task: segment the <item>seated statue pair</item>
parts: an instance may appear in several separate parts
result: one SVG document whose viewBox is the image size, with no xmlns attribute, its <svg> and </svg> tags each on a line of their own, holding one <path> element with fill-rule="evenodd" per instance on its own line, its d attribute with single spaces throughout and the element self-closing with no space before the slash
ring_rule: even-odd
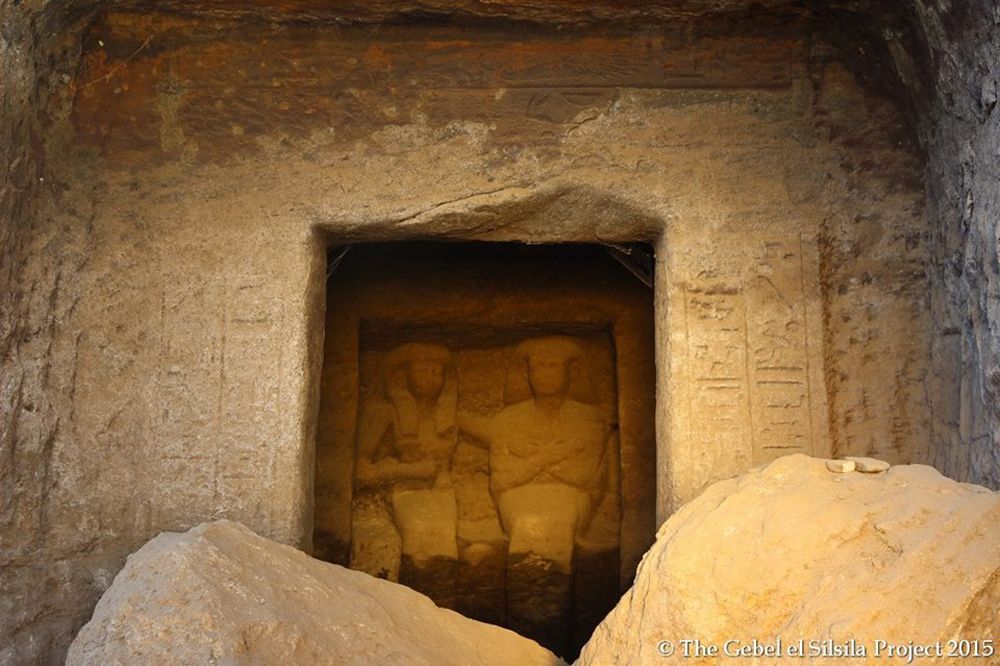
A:
<svg viewBox="0 0 1000 666">
<path fill-rule="evenodd" d="M 459 558 L 457 500 L 450 473 L 460 432 L 465 441 L 488 448 L 490 489 L 507 542 L 507 566 L 528 555 L 563 575 L 571 572 L 575 549 L 585 534 L 607 490 L 613 428 L 598 408 L 570 398 L 571 367 L 584 359 L 579 343 L 564 335 L 528 339 L 517 346 L 505 381 L 522 381 L 530 390 L 524 400 L 513 402 L 491 416 L 457 410 L 458 387 L 453 353 L 437 344 L 411 343 L 393 349 L 386 358 L 385 383 L 387 401 L 375 401 L 362 410 L 359 432 L 356 483 L 362 488 L 378 488 L 389 498 L 394 526 L 399 533 L 403 561 L 415 564 Z"/>
</svg>

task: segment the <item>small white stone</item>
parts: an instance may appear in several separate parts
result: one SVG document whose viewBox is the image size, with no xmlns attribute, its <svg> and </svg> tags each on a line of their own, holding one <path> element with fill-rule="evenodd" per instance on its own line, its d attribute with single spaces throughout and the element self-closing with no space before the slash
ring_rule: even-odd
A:
<svg viewBox="0 0 1000 666">
<path fill-rule="evenodd" d="M 884 461 L 868 457 L 849 457 L 846 459 L 854 462 L 858 471 L 865 473 L 878 473 L 886 471 L 890 468 L 890 464 Z"/>
<path fill-rule="evenodd" d="M 840 460 L 829 460 L 826 462 L 826 466 L 830 471 L 838 473 L 848 473 L 854 471 L 856 467 L 855 461 L 847 459 L 847 460 L 842 459 Z"/>
</svg>

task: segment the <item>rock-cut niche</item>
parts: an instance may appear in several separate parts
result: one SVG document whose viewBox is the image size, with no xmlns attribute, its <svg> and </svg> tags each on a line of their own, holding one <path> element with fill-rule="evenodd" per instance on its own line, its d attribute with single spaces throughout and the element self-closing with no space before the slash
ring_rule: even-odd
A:
<svg viewBox="0 0 1000 666">
<path fill-rule="evenodd" d="M 410 586 L 442 605 L 474 618 L 511 628 L 571 658 L 628 586 L 655 532 L 654 335 L 652 290 L 642 279 L 642 258 L 592 244 L 534 246 L 510 243 L 386 243 L 349 246 L 331 253 L 317 449 L 314 548 L 318 557 Z"/>
</svg>

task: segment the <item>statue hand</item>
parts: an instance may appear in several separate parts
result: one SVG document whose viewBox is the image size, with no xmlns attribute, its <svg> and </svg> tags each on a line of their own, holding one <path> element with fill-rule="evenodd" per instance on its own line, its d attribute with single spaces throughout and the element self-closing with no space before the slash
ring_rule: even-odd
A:
<svg viewBox="0 0 1000 666">
<path fill-rule="evenodd" d="M 405 475 L 412 478 L 427 479 L 433 478 L 437 473 L 437 463 L 431 460 L 426 460 L 410 463 L 402 463 L 401 466 L 405 466 L 407 474 Z"/>
<path fill-rule="evenodd" d="M 437 474 L 433 487 L 436 490 L 444 490 L 451 489 L 453 485 L 452 479 L 450 473 L 447 469 L 442 469 Z"/>
</svg>

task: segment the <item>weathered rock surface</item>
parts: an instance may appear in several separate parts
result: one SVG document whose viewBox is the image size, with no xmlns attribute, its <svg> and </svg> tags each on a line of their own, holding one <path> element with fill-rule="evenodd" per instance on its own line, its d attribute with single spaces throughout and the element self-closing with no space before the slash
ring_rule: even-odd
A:
<svg viewBox="0 0 1000 666">
<path fill-rule="evenodd" d="M 814 228 L 820 255 L 824 331 L 802 337 L 825 358 L 808 366 L 826 375 L 833 456 L 872 455 L 894 462 L 931 461 L 948 475 L 1000 489 L 1000 274 L 996 243 L 1000 204 L 1000 17 L 995 0 L 784 2 L 732 0 L 658 0 L 644 3 L 429 0 L 418 2 L 123 2 L 112 0 L 0 2 L 0 571 L 0 664 L 62 663 L 66 647 L 129 552 L 162 530 L 181 530 L 213 516 L 233 517 L 278 540 L 299 543 L 309 531 L 311 441 L 304 415 L 312 414 L 309 345 L 321 335 L 304 317 L 319 301 L 313 231 L 321 227 L 335 238 L 469 237 L 496 228 L 508 239 L 619 240 L 662 237 L 665 310 L 682 314 L 687 290 L 693 320 L 710 327 L 750 281 L 718 284 L 733 256 L 756 266 L 772 254 L 770 226 L 784 239 Z M 687 433 L 716 437 L 717 411 L 702 428 L 673 407 L 658 456 L 663 484 L 682 502 L 702 489 L 702 481 L 740 472 L 747 461 L 720 444 L 718 459 L 706 459 Z M 838 40 L 855 73 L 884 92 L 883 69 L 913 98 L 927 165 L 903 150 L 908 133 L 886 103 L 855 86 L 825 39 Z M 811 27 L 736 18 L 705 29 L 670 24 L 673 16 L 755 5 L 801 11 Z M 551 41 L 515 22 L 476 29 L 439 20 L 442 14 L 570 24 L 596 22 L 580 42 L 561 29 Z M 340 27 L 340 21 L 398 19 L 408 13 L 426 26 Z M 690 374 L 675 366 L 660 384 L 675 406 Z M 718 250 L 745 235 L 764 241 L 751 258 L 743 248 Z M 666 19 L 666 30 L 628 27 L 642 17 Z M 139 16 L 112 23 L 95 12 L 118 8 Z M 674 339 L 671 357 L 704 341 Z M 266 18 L 224 27 L 237 14 Z"/>
<path fill-rule="evenodd" d="M 97 606 L 92 620 L 82 629 L 70 648 L 67 664 L 435 664 L 562 664 L 552 653 L 510 631 L 464 618 L 456 613 L 436 607 L 428 598 L 407 588 L 314 559 L 297 550 L 258 536 L 237 522 L 222 521 L 200 525 L 185 533 L 162 533 L 133 554 Z"/>
<path fill-rule="evenodd" d="M 925 645 L 951 639 L 988 640 L 1000 636 L 1000 619 L 995 612 L 1000 595 L 1000 494 L 945 478 L 932 468 L 919 465 L 897 466 L 882 474 L 830 473 L 823 460 L 798 455 L 785 457 L 745 475 L 715 484 L 671 517 L 660 529 L 657 541 L 640 566 L 634 586 L 598 628 L 577 664 L 784 663 L 827 664 L 884 663 L 872 657 L 876 640 Z M 831 640 L 843 648 L 851 639 L 868 654 L 814 659 L 767 659 L 757 662 L 721 655 L 726 640 L 772 644 L 779 635 L 785 643 Z M 681 639 L 696 639 L 720 649 L 720 657 L 703 660 L 684 658 Z M 659 641 L 671 641 L 675 652 L 667 659 L 658 648 Z M 923 658 L 918 663 L 953 663 L 947 658 Z"/>
<path fill-rule="evenodd" d="M 932 70 L 924 86 L 927 106 L 921 125 L 921 139 L 926 148 L 928 216 L 934 228 L 933 263 L 927 268 L 932 282 L 931 309 L 938 330 L 934 338 L 932 371 L 928 383 L 930 394 L 935 396 L 933 464 L 947 475 L 1000 489 L 1000 298 L 1000 262 L 998 241 L 1000 214 L 1000 106 L 1000 6 L 993 0 L 975 0 L 959 3 L 935 0 L 914 4 L 914 12 Z"/>
</svg>

